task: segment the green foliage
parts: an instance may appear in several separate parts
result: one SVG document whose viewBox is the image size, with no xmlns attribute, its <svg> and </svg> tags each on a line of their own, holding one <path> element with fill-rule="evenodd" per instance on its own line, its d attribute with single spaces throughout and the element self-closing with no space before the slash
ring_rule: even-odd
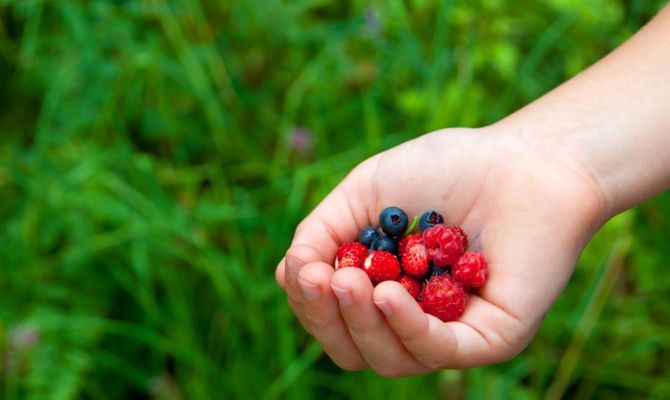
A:
<svg viewBox="0 0 670 400">
<path fill-rule="evenodd" d="M 353 373 L 338 370 L 294 320 L 272 274 L 299 220 L 358 162 L 376 152 L 432 129 L 455 125 L 480 126 L 501 118 L 582 70 L 628 37 L 660 8 L 662 1 L 553 1 L 541 2 L 390 0 L 386 2 L 302 0 L 298 1 L 94 0 L 0 0 L 0 399 L 146 398 L 165 399 L 258 398 L 535 398 L 545 395 L 578 398 L 669 398 L 670 336 L 665 333 L 670 315 L 670 276 L 664 269 L 669 250 L 664 245 L 670 225 L 670 197 L 662 196 L 608 224 L 587 249 L 570 284 L 529 348 L 516 359 L 501 365 L 467 371 L 445 371 L 422 377 L 386 380 L 369 371 Z"/>
</svg>

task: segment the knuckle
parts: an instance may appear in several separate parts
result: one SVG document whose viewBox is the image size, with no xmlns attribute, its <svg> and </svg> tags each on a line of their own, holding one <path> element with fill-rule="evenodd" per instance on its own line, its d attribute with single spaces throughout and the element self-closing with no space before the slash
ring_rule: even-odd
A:
<svg viewBox="0 0 670 400">
<path fill-rule="evenodd" d="M 426 354 L 428 355 L 415 356 L 418 361 L 429 369 L 434 370 L 443 368 L 445 364 L 445 360 L 441 357 L 437 356 L 434 354 Z"/>
<path fill-rule="evenodd" d="M 329 320 L 321 317 L 316 317 L 313 312 L 305 310 L 305 316 L 308 321 L 312 331 L 317 333 L 325 331 L 330 328 L 331 324 Z"/>
<path fill-rule="evenodd" d="M 405 375 L 401 369 L 394 367 L 385 366 L 381 367 L 376 367 L 375 370 L 380 376 L 387 378 L 397 378 L 405 376 Z"/>
<path fill-rule="evenodd" d="M 330 356 L 331 360 L 340 368 L 346 371 L 358 371 L 363 370 L 368 368 L 368 365 L 363 360 L 357 359 L 353 359 L 350 357 L 336 357 Z"/>
<path fill-rule="evenodd" d="M 308 224 L 308 219 L 304 219 L 300 222 L 299 222 L 295 229 L 294 235 L 294 239 L 303 236 L 306 231 Z"/>
</svg>

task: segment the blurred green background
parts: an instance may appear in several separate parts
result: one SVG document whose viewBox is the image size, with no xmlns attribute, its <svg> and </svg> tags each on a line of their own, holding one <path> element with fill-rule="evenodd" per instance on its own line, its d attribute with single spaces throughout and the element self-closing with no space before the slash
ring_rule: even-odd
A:
<svg viewBox="0 0 670 400">
<path fill-rule="evenodd" d="M 528 349 L 508 363 L 465 371 L 444 371 L 417 378 L 383 379 L 370 372 L 343 372 L 333 365 L 293 318 L 272 274 L 298 222 L 353 166 L 370 155 L 433 129 L 451 126 L 482 126 L 501 118 L 575 74 L 622 42 L 657 12 L 663 1 L 559 0 L 536 2 L 405 0 L 372 1 L 268 0 L 245 1 L 129 0 L 0 0 L 0 399 L 309 399 L 314 398 L 391 399 L 665 398 L 670 398 L 670 274 L 667 269 L 670 196 L 665 194 L 612 220 L 587 247 L 571 282 Z"/>
</svg>

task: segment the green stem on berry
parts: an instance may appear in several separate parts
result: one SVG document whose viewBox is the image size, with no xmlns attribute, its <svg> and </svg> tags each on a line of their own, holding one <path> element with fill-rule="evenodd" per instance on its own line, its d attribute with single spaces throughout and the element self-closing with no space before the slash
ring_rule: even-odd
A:
<svg viewBox="0 0 670 400">
<path fill-rule="evenodd" d="M 415 228 L 418 222 L 418 216 L 414 216 L 412 222 L 408 227 L 404 233 L 403 236 L 405 236 L 411 233 Z"/>
</svg>

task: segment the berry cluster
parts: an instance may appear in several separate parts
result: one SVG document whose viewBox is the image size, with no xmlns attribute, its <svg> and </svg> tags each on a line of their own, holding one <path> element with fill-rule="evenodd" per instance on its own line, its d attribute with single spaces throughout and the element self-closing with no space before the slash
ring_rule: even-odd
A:
<svg viewBox="0 0 670 400">
<path fill-rule="evenodd" d="M 444 218 L 439 212 L 431 210 L 426 212 L 419 218 L 415 217 L 410 226 L 407 214 L 399 207 L 388 207 L 381 212 L 379 219 L 379 229 L 371 226 L 364 228 L 360 233 L 357 242 L 345 243 L 338 250 L 335 261 L 335 269 L 346 267 L 358 267 L 365 271 L 374 285 L 387 280 L 397 280 L 414 297 L 425 312 L 435 316 L 446 322 L 458 319 L 464 311 L 469 289 L 483 287 L 488 275 L 488 268 L 483 253 L 467 251 L 468 239 L 464 231 L 459 227 L 444 224 Z M 418 221 L 419 232 L 413 232 Z"/>
</svg>

